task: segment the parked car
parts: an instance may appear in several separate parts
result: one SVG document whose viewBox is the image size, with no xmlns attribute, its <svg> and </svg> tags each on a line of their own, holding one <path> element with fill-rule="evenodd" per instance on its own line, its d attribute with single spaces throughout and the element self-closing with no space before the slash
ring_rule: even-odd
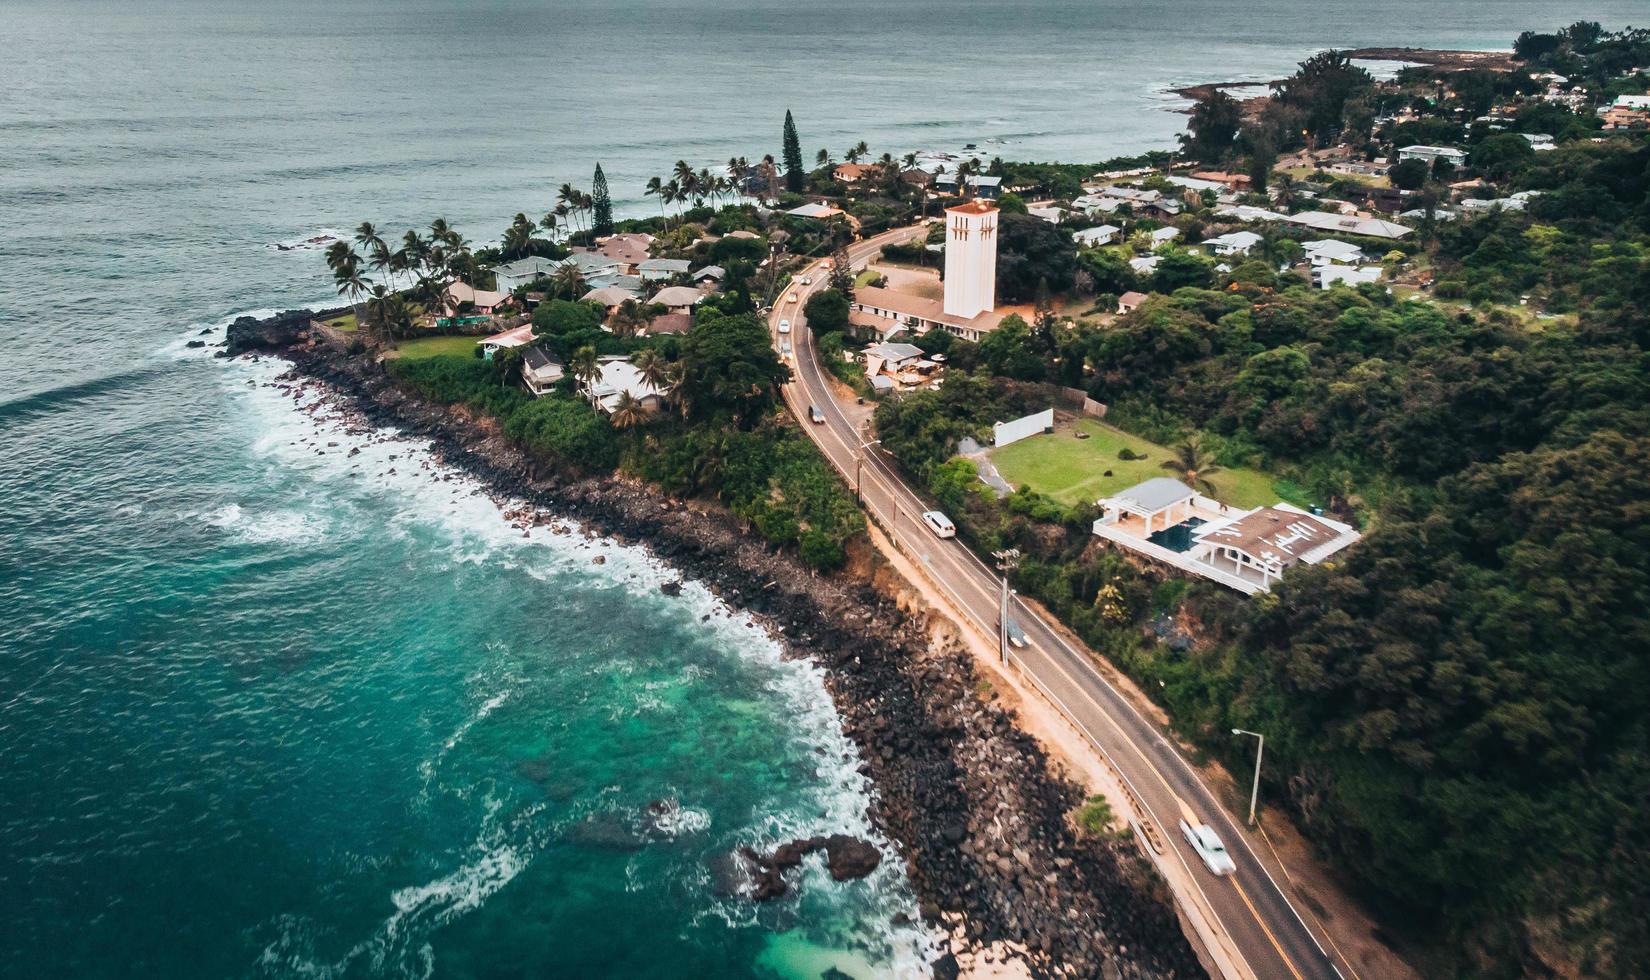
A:
<svg viewBox="0 0 1650 980">
<path fill-rule="evenodd" d="M 791 332 L 791 322 L 787 319 L 781 319 L 778 323 L 778 330 L 780 334 L 787 334 Z"/>
<path fill-rule="evenodd" d="M 809 405 L 809 413 L 811 422 L 815 424 L 824 424 L 826 420 L 825 415 L 817 405 Z"/>
<path fill-rule="evenodd" d="M 921 514 L 923 521 L 938 538 L 950 538 L 955 537 L 956 529 L 952 521 L 941 512 L 937 511 L 928 511 Z"/>
<path fill-rule="evenodd" d="M 1210 872 L 1218 876 L 1231 875 L 1235 870 L 1235 863 L 1226 850 L 1220 839 L 1208 825 L 1200 823 L 1194 827 L 1183 819 L 1178 821 L 1184 837 L 1197 853 Z"/>
</svg>

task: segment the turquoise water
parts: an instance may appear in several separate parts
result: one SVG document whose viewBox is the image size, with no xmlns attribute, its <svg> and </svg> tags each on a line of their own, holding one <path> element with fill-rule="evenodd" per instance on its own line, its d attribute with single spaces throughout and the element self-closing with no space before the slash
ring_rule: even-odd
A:
<svg viewBox="0 0 1650 980">
<path fill-rule="evenodd" d="M 1042 3 L 615 0 L 605 4 L 351 0 L 221 3 L 11 0 L 0 7 L 0 769 L 0 977 L 810 976 L 833 964 L 856 976 L 913 972 L 933 938 L 893 920 L 916 906 L 893 855 L 869 881 L 836 884 L 812 865 L 797 897 L 758 907 L 718 894 L 707 862 L 737 845 L 842 831 L 864 834 L 868 793 L 817 676 L 694 585 L 672 600 L 656 588 L 670 575 L 635 550 L 538 529 L 526 538 L 465 481 L 426 465 L 420 446 L 353 433 L 273 386 L 275 364 L 219 363 L 183 343 L 240 312 L 326 301 L 331 291 L 318 253 L 272 248 L 370 218 L 395 231 L 443 214 L 476 241 L 492 240 L 516 211 L 543 213 L 562 181 L 583 182 L 600 159 L 622 211 L 649 212 L 640 187 L 680 157 L 700 166 L 776 150 L 784 108 L 795 109 L 807 151 L 867 139 L 876 153 L 978 142 L 1010 157 L 1093 159 L 1169 144 L 1182 124 L 1169 84 L 1276 76 L 1317 47 L 1336 43 L 1505 44 L 1519 30 L 1591 16 L 1619 27 L 1643 3 L 1497 4 L 1051 0 Z"/>
</svg>

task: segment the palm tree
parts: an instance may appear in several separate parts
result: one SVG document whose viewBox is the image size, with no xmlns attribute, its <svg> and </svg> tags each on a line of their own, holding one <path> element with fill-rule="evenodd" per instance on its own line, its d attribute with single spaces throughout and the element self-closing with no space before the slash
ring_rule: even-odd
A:
<svg viewBox="0 0 1650 980">
<path fill-rule="evenodd" d="M 664 375 L 665 384 L 662 389 L 666 401 L 675 407 L 685 419 L 688 415 L 691 407 L 688 401 L 688 394 L 684 383 L 685 371 L 682 361 L 668 363 Z"/>
<path fill-rule="evenodd" d="M 673 170 L 674 179 L 691 195 L 697 182 L 697 172 L 684 160 L 678 160 L 675 164 Z"/>
<path fill-rule="evenodd" d="M 379 234 L 371 222 L 363 221 L 356 230 L 355 240 L 362 250 L 370 256 L 387 248 L 386 242 Z"/>
<path fill-rule="evenodd" d="M 624 429 L 634 428 L 647 420 L 648 414 L 641 401 L 633 397 L 627 390 L 619 394 L 610 416 L 610 422 L 615 428 Z"/>
<path fill-rule="evenodd" d="M 640 303 L 633 299 L 626 299 L 619 305 L 609 320 L 609 326 L 616 336 L 627 338 L 634 337 L 650 320 Z"/>
<path fill-rule="evenodd" d="M 580 192 L 569 183 L 563 183 L 558 190 L 557 200 L 559 205 L 566 208 L 568 213 L 576 217 L 579 213 L 581 196 Z"/>
<path fill-rule="evenodd" d="M 573 377 L 583 385 L 587 396 L 595 404 L 594 391 L 596 383 L 600 381 L 602 374 L 601 365 L 594 347 L 586 344 L 577 349 L 569 360 L 568 368 Z"/>
<path fill-rule="evenodd" d="M 762 160 L 761 166 L 767 187 L 767 195 L 770 199 L 777 197 L 778 167 L 775 159 L 772 154 L 765 154 Z"/>
<path fill-rule="evenodd" d="M 662 193 L 662 199 L 672 204 L 679 204 L 687 199 L 688 195 L 678 178 L 672 178 L 665 186 Z M 678 222 L 680 219 L 680 208 L 677 208 Z"/>
<path fill-rule="evenodd" d="M 863 157 L 869 154 L 869 148 L 866 142 L 862 140 L 849 148 L 845 153 L 845 157 L 849 163 L 856 163 Z"/>
<path fill-rule="evenodd" d="M 556 232 L 561 223 L 560 216 L 553 210 L 545 213 L 539 221 L 539 227 L 548 233 L 553 242 L 556 237 Z"/>
<path fill-rule="evenodd" d="M 816 165 L 820 167 L 827 166 L 831 161 L 831 155 L 828 149 L 822 148 L 816 153 Z"/>
<path fill-rule="evenodd" d="M 671 363 L 657 349 L 647 348 L 638 353 L 633 362 L 642 381 L 647 385 L 660 392 L 666 392 L 670 386 Z"/>
<path fill-rule="evenodd" d="M 1221 467 L 1204 455 L 1201 439 L 1194 435 L 1175 449 L 1175 458 L 1163 461 L 1160 465 L 1164 469 L 1176 472 L 1187 486 L 1212 497 L 1214 490 L 1207 478 L 1221 471 Z"/>
<path fill-rule="evenodd" d="M 370 333 L 377 336 L 379 340 L 391 348 L 395 347 L 394 332 L 394 325 L 404 311 L 404 305 L 396 294 L 389 291 L 383 283 L 377 283 L 372 286 L 365 310 Z"/>
<path fill-rule="evenodd" d="M 660 177 L 655 176 L 648 179 L 644 192 L 645 195 L 655 196 L 660 200 L 661 214 L 663 218 L 665 215 L 664 183 Z"/>
<path fill-rule="evenodd" d="M 360 258 L 345 242 L 339 241 L 328 251 L 327 260 L 332 270 L 339 295 L 346 296 L 354 309 L 359 323 L 361 314 L 358 298 L 367 292 L 367 285 L 360 273 Z"/>
<path fill-rule="evenodd" d="M 576 300 L 586 292 L 587 283 L 584 274 L 577 266 L 570 262 L 559 267 L 552 277 L 552 282 L 556 295 L 566 294 L 570 300 Z"/>
</svg>

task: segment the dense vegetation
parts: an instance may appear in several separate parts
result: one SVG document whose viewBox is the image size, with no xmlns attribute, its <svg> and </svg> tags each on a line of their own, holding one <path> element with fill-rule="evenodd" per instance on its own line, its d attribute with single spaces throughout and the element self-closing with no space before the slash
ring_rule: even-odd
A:
<svg viewBox="0 0 1650 980">
<path fill-rule="evenodd" d="M 827 571 L 845 562 L 845 543 L 865 528 L 862 515 L 832 469 L 805 438 L 776 414 L 775 389 L 788 373 L 768 345 L 765 327 L 752 314 L 704 317 L 681 344 L 673 336 L 625 342 L 606 334 L 607 342 L 640 351 L 637 363 L 679 379 L 670 385 L 676 408 L 654 417 L 620 410 L 607 419 L 567 385 L 549 395 L 532 399 L 514 383 L 520 359 L 505 351 L 492 360 L 446 356 L 386 361 L 391 376 L 428 399 L 445 404 L 461 404 L 498 420 L 506 437 L 547 463 L 588 472 L 604 472 L 616 468 L 656 483 L 672 494 L 715 496 L 774 544 L 796 546 L 808 566 Z M 591 312 L 581 304 L 565 303 L 553 309 L 548 302 L 540 307 L 549 343 L 582 343 Z M 574 373 L 593 361 L 595 348 L 583 343 L 568 362 Z"/>
</svg>

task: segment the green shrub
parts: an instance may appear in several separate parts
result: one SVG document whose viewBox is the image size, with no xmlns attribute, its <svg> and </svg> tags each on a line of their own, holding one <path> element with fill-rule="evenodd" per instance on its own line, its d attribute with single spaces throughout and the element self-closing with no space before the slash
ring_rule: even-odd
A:
<svg viewBox="0 0 1650 980">
<path fill-rule="evenodd" d="M 596 410 L 582 400 L 562 397 L 547 396 L 532 401 L 515 411 L 505 422 L 505 436 L 534 452 L 555 457 L 590 471 L 612 470 L 619 459 L 619 441 L 611 426 Z"/>
</svg>

